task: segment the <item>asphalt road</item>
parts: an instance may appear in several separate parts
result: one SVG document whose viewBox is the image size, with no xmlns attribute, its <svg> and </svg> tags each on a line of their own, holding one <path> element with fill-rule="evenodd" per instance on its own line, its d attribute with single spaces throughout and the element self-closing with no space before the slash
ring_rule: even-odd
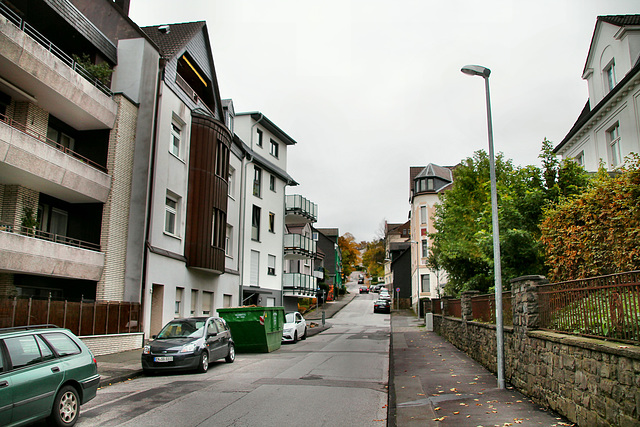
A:
<svg viewBox="0 0 640 427">
<path fill-rule="evenodd" d="M 373 303 L 377 294 L 361 294 L 330 320 L 332 328 L 295 344 L 285 344 L 279 350 L 265 354 L 238 354 L 235 363 L 214 362 L 206 374 L 172 374 L 140 378 L 101 389 L 97 397 L 83 407 L 78 425 L 82 427 L 95 426 L 273 426 L 296 425 L 319 426 L 352 425 L 373 425 L 386 426 L 388 381 L 390 320 L 388 314 L 373 314 Z M 352 292 L 357 292 L 357 284 L 349 284 Z"/>
</svg>

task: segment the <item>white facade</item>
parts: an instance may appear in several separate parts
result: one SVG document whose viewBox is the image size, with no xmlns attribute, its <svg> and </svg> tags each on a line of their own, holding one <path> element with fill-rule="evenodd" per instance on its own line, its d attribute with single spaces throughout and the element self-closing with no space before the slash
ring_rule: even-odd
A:
<svg viewBox="0 0 640 427">
<path fill-rule="evenodd" d="M 411 226 L 411 301 L 414 311 L 419 312 L 420 299 L 432 299 L 441 297 L 441 290 L 448 280 L 445 272 L 433 270 L 426 265 L 432 240 L 429 236 L 437 231 L 434 226 L 433 219 L 437 203 L 439 202 L 439 194 L 447 189 L 453 181 L 452 171 L 448 168 L 438 166 L 431 163 L 425 167 L 410 167 L 411 183 L 411 216 L 410 220 Z"/>
<path fill-rule="evenodd" d="M 295 182 L 286 174 L 287 146 L 296 143 L 261 113 L 240 113 L 235 116 L 234 125 L 235 133 L 245 145 L 247 154 L 241 168 L 235 171 L 237 176 L 235 184 L 242 187 L 240 196 L 242 200 L 239 236 L 241 252 L 239 266 L 243 296 L 243 305 L 254 304 L 262 306 L 279 306 L 283 304 L 282 291 L 283 287 L 285 195 L 285 187 Z"/>
<path fill-rule="evenodd" d="M 601 161 L 609 171 L 624 165 L 624 157 L 632 153 L 640 153 L 640 62 L 640 20 L 636 16 L 628 19 L 639 21 L 632 24 L 622 16 L 598 17 L 582 78 L 587 81 L 589 92 L 589 107 L 584 110 L 574 126 L 554 151 L 566 159 L 573 159 L 584 167 L 588 171 L 597 171 Z"/>
</svg>

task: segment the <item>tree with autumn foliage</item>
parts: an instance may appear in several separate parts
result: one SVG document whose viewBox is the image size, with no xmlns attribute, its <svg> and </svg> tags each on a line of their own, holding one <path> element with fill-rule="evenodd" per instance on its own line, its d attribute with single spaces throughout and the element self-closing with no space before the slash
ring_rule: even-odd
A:
<svg viewBox="0 0 640 427">
<path fill-rule="evenodd" d="M 361 257 L 359 247 L 359 245 L 352 234 L 347 232 L 343 236 L 339 236 L 338 243 L 342 256 L 342 271 L 346 278 L 354 271 L 356 270 L 357 266 L 361 265 Z"/>
<path fill-rule="evenodd" d="M 379 239 L 371 242 L 365 242 L 365 249 L 362 258 L 362 262 L 367 271 L 370 276 L 384 276 L 384 263 L 385 253 L 384 240 Z"/>
<path fill-rule="evenodd" d="M 434 269 L 447 271 L 449 281 L 444 291 L 450 295 L 456 295 L 465 290 L 491 291 L 494 281 L 490 169 L 489 157 L 485 151 L 481 150 L 461 162 L 453 171 L 454 179 L 451 189 L 441 194 L 433 221 L 437 232 L 432 234 L 433 243 L 430 248 L 428 263 Z M 572 161 L 559 161 L 553 152 L 551 142 L 544 138 L 540 156 L 543 165 L 542 169 L 535 166 L 516 167 L 500 153 L 496 156 L 495 161 L 499 214 L 502 277 L 504 290 L 509 288 L 509 280 L 519 276 L 535 274 L 546 274 L 545 254 L 539 226 L 542 220 L 544 207 L 581 192 L 587 184 L 588 179 L 583 169 Z"/>
<path fill-rule="evenodd" d="M 541 240 L 544 245 L 549 269 L 548 278 L 554 282 L 636 270 L 640 269 L 640 156 L 634 155 L 627 160 L 627 166 L 616 173 L 610 174 L 601 167 L 585 192 L 559 200 L 557 204 L 549 206 L 545 211 L 541 227 L 542 235 Z"/>
</svg>

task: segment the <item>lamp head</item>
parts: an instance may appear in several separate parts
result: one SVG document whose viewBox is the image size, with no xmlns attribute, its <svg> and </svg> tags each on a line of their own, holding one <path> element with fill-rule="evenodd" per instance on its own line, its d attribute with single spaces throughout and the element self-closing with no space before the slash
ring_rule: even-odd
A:
<svg viewBox="0 0 640 427">
<path fill-rule="evenodd" d="M 488 78 L 491 72 L 491 70 L 485 67 L 477 65 L 467 65 L 463 67 L 462 66 L 461 70 L 463 73 L 474 76 L 480 76 L 484 78 Z"/>
</svg>

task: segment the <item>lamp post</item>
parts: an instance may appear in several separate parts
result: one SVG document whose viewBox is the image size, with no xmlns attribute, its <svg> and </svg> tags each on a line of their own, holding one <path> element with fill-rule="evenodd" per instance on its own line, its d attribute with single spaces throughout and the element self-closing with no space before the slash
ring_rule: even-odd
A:
<svg viewBox="0 0 640 427">
<path fill-rule="evenodd" d="M 492 219 L 493 237 L 494 274 L 495 286 L 496 322 L 497 366 L 498 389 L 505 389 L 504 368 L 504 339 L 503 328 L 502 295 L 501 266 L 498 217 L 497 192 L 492 125 L 489 84 L 490 69 L 477 65 L 466 65 L 460 70 L 465 74 L 482 77 L 485 82 L 489 148 L 491 192 Z"/>
</svg>

